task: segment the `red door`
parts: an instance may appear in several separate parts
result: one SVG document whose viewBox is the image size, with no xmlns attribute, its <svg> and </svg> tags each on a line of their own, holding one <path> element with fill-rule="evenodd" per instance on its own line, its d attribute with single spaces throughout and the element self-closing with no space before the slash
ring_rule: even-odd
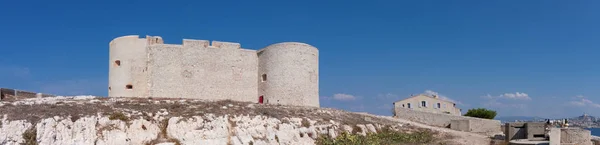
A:
<svg viewBox="0 0 600 145">
<path fill-rule="evenodd" d="M 263 104 L 263 96 L 260 96 L 259 99 L 259 103 L 262 104 Z"/>
</svg>

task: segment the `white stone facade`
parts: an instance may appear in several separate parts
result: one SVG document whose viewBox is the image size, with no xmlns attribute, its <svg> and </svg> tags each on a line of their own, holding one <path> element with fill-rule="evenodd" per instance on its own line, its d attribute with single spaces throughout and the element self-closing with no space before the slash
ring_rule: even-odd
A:
<svg viewBox="0 0 600 145">
<path fill-rule="evenodd" d="M 151 36 L 142 39 L 137 35 L 117 37 L 110 42 L 109 79 L 109 97 L 150 97 L 173 98 L 188 98 L 214 100 L 228 99 L 249 102 L 258 102 L 260 95 L 264 98 L 263 103 L 302 106 L 310 106 L 319 107 L 319 92 L 318 49 L 308 44 L 293 42 L 277 43 L 258 50 L 243 49 L 239 43 L 212 41 L 183 39 L 183 45 L 165 44 L 161 37 Z"/>
<path fill-rule="evenodd" d="M 445 100 L 444 100 L 436 96 L 430 96 L 423 94 L 419 94 L 393 103 L 395 109 L 396 108 L 403 108 L 412 110 L 425 112 L 438 113 L 454 115 L 461 116 L 461 109 L 456 107 L 456 103 Z"/>
</svg>

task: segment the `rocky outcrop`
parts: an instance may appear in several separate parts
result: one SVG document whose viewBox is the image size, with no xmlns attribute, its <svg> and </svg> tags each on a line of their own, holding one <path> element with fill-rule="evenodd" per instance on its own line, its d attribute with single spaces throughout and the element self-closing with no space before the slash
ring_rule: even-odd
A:
<svg viewBox="0 0 600 145">
<path fill-rule="evenodd" d="M 170 144 L 253 145 L 268 145 L 272 144 L 293 145 L 313 144 L 319 136 L 326 136 L 335 137 L 345 131 L 364 135 L 369 132 L 376 132 L 385 127 L 395 130 L 403 130 L 407 131 L 419 129 L 409 127 L 405 124 L 386 119 L 335 110 L 326 109 L 261 105 L 239 102 L 209 102 L 189 100 L 119 99 L 97 98 L 92 97 L 84 98 L 59 98 L 52 98 L 34 99 L 0 103 L 0 111 L 3 115 L 0 128 L 0 144 L 19 144 L 29 142 L 34 142 L 43 145 L 59 144 L 64 145 L 79 145 L 83 144 L 108 145 Z"/>
<path fill-rule="evenodd" d="M 167 142 L 183 144 L 239 145 L 284 144 L 292 145 L 307 144 L 313 144 L 318 135 L 327 135 L 335 137 L 341 131 L 352 131 L 352 127 L 345 125 L 341 125 L 332 121 L 328 124 L 315 125 L 316 121 L 299 118 L 285 118 L 281 120 L 264 116 L 216 116 L 209 114 L 205 116 L 194 116 L 189 118 L 175 117 L 167 119 L 163 122 L 151 121 L 143 119 L 135 119 L 128 122 L 121 120 L 111 120 L 110 117 L 93 116 L 80 118 L 74 121 L 69 118 L 57 117 L 43 119 L 34 125 L 24 120 L 9 121 L 3 118 L 0 136 L 0 143 L 5 144 L 19 144 L 28 141 L 24 136 L 30 128 L 35 135 L 35 142 L 42 144 L 61 144 L 65 145 L 80 144 L 112 145 L 117 144 L 130 144 L 134 145 Z M 358 125 L 361 134 L 378 131 L 372 123 L 365 125 Z M 339 130 L 345 127 L 349 130 Z M 303 121 L 309 122 L 303 125 Z"/>
</svg>

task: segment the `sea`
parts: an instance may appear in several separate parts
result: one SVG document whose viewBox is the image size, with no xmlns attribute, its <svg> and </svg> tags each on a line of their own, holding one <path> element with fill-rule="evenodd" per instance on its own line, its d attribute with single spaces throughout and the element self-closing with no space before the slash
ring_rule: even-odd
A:
<svg viewBox="0 0 600 145">
<path fill-rule="evenodd" d="M 591 135 L 596 136 L 600 136 L 600 128 L 586 128 L 586 129 L 591 131 Z"/>
</svg>

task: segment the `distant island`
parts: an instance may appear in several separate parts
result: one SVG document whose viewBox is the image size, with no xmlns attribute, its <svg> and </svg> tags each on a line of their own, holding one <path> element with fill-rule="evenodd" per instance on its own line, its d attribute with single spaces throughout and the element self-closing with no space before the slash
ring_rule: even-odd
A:
<svg viewBox="0 0 600 145">
<path fill-rule="evenodd" d="M 547 118 L 539 117 L 519 116 L 510 116 L 498 117 L 494 119 L 499 120 L 503 123 L 512 122 L 538 122 L 547 121 L 548 119 L 553 120 L 562 120 L 567 119 L 569 123 L 569 125 L 574 127 L 589 128 L 600 128 L 600 118 L 595 117 L 587 114 L 583 114 L 583 115 L 575 117 L 569 118 Z"/>
</svg>

